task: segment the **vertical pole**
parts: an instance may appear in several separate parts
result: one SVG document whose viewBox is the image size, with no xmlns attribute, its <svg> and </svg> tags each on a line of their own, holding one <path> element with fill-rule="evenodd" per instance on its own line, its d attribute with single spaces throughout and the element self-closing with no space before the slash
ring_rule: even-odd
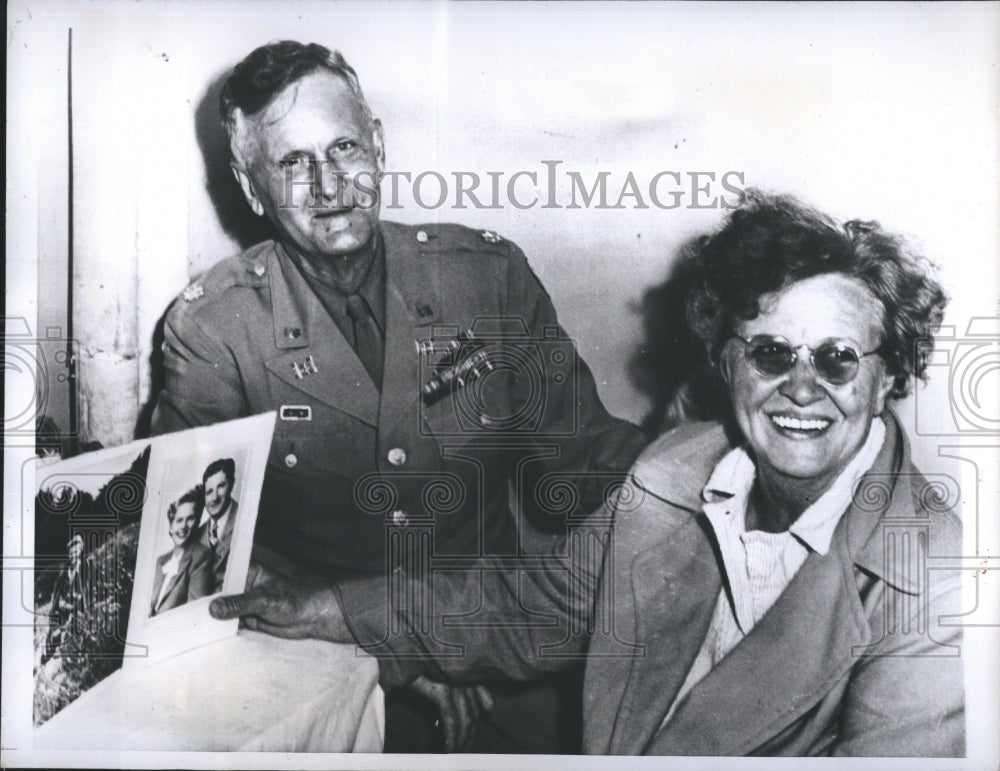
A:
<svg viewBox="0 0 1000 771">
<path fill-rule="evenodd" d="M 69 424 L 69 455 L 75 455 L 79 448 L 77 402 L 77 361 L 73 343 L 74 337 L 74 310 L 73 306 L 74 282 L 74 188 L 73 123 L 73 85 L 72 74 L 73 30 L 69 27 L 68 33 L 67 64 L 68 186 L 67 205 L 68 209 L 67 244 L 67 260 L 68 266 L 67 297 L 66 350 L 68 372 Z"/>
</svg>

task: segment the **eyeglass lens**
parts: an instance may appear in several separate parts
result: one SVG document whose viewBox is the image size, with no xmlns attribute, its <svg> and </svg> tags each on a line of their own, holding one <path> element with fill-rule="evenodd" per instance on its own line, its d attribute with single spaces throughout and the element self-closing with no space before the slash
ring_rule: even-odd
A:
<svg viewBox="0 0 1000 771">
<path fill-rule="evenodd" d="M 761 374 L 772 377 L 783 375 L 793 367 L 797 359 L 797 352 L 788 341 L 768 336 L 757 336 L 750 340 L 746 348 L 746 356 L 752 367 Z M 812 363 L 820 377 L 832 384 L 839 385 L 849 382 L 856 376 L 859 366 L 859 355 L 851 346 L 841 342 L 832 341 L 824 343 L 812 351 Z"/>
</svg>

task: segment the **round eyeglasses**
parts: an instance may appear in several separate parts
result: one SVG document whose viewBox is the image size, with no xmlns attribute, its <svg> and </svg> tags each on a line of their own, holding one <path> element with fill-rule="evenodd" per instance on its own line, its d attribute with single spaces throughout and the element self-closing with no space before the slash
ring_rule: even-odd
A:
<svg viewBox="0 0 1000 771">
<path fill-rule="evenodd" d="M 820 378 L 832 385 L 841 385 L 851 382 L 858 374 L 861 358 L 881 353 L 881 346 L 873 351 L 860 352 L 849 343 L 839 340 L 826 341 L 814 348 L 804 344 L 795 347 L 786 339 L 779 336 L 759 335 L 749 338 L 733 333 L 733 337 L 744 341 L 746 361 L 754 371 L 766 377 L 777 377 L 785 374 L 794 367 L 798 358 L 798 350 L 804 347 L 810 352 L 810 361 Z"/>
</svg>

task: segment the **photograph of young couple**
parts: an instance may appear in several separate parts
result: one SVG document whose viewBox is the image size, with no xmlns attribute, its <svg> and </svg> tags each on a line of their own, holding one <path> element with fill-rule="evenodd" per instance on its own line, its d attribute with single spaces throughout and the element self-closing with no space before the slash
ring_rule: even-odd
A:
<svg viewBox="0 0 1000 771">
<path fill-rule="evenodd" d="M 232 536 L 239 505 L 233 495 L 235 483 L 235 462 L 231 457 L 212 461 L 204 470 L 201 481 L 183 493 L 169 504 L 166 514 L 172 547 L 157 558 L 149 616 L 157 615 L 195 599 L 222 591 Z"/>
</svg>

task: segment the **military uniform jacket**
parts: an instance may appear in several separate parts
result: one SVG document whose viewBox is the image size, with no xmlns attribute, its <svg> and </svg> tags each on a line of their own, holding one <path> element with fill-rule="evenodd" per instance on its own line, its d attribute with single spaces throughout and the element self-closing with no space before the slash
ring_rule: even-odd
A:
<svg viewBox="0 0 1000 771">
<path fill-rule="evenodd" d="M 330 574 L 358 570 L 382 572 L 407 549 L 444 556 L 517 551 L 512 507 L 542 519 L 599 507 L 611 476 L 625 472 L 646 442 L 638 428 L 608 415 L 598 397 L 593 377 L 558 324 L 552 303 L 516 246 L 494 234 L 451 225 L 414 227 L 382 222 L 385 257 L 385 333 L 382 393 L 280 244 L 265 242 L 218 264 L 183 293 L 167 315 L 164 332 L 165 384 L 153 416 L 154 434 L 278 410 L 255 539 L 302 565 Z M 493 372 L 427 405 L 420 388 L 431 378 L 442 357 L 418 353 L 418 342 L 451 340 L 470 328 L 486 343 Z"/>
<path fill-rule="evenodd" d="M 585 660 L 583 749 L 596 754 L 813 756 L 817 755 L 962 757 L 965 753 L 960 571 L 928 569 L 926 558 L 961 553 L 960 521 L 911 462 L 905 437 L 895 418 L 887 413 L 886 440 L 872 468 L 863 476 L 825 554 L 811 553 L 767 614 L 679 703 L 670 720 L 663 722 L 704 641 L 723 580 L 712 531 L 703 514 L 701 492 L 719 460 L 733 447 L 719 424 L 687 424 L 660 438 L 643 453 L 611 511 L 614 536 L 599 571 L 569 552 L 557 554 L 551 569 L 524 571 L 485 570 L 476 578 L 438 571 L 429 598 L 414 604 L 414 587 L 402 586 L 387 613 L 386 596 L 371 580 L 338 583 L 338 592 L 355 639 L 380 654 L 385 685 L 396 686 L 424 671 L 439 680 L 481 680 L 495 675 L 526 679 Z M 492 619 L 491 625 L 456 623 L 456 612 Z M 401 629 L 430 630 L 429 634 L 391 634 L 385 619 L 395 618 Z M 582 536 L 603 517 L 585 519 Z M 447 647 L 452 656 L 428 655 Z"/>
</svg>

